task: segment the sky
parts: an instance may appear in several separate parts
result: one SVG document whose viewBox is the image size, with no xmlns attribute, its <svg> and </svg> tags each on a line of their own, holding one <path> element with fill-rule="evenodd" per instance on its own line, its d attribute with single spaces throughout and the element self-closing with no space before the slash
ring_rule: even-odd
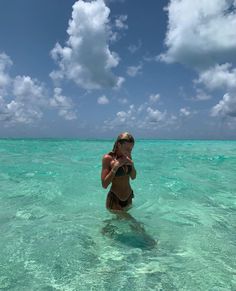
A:
<svg viewBox="0 0 236 291">
<path fill-rule="evenodd" d="M 114 138 L 122 131 L 129 131 L 137 138 L 168 139 L 236 139 L 236 0 L 147 0 L 96 0 L 92 1 L 52 0 L 23 0 L 0 0 L 0 138 Z"/>
</svg>

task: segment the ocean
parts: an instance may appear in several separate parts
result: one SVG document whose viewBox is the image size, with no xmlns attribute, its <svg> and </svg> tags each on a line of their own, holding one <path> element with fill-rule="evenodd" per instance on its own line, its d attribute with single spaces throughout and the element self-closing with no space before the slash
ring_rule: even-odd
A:
<svg viewBox="0 0 236 291">
<path fill-rule="evenodd" d="M 201 291 L 236 290 L 236 141 L 213 141 L 137 140 L 132 154 L 138 177 L 131 183 L 134 194 L 133 207 L 129 211 L 131 219 L 122 219 L 107 211 L 105 207 L 106 196 L 109 189 L 103 189 L 100 180 L 102 155 L 112 150 L 113 140 L 0 139 L 0 290 L 42 290 L 46 291 L 59 290 L 172 290 Z"/>
</svg>

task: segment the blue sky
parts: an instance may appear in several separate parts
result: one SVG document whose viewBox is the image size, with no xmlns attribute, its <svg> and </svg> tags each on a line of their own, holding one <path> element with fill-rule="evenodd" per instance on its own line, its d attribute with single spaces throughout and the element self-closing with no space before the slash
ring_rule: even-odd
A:
<svg viewBox="0 0 236 291">
<path fill-rule="evenodd" d="M 182 139 L 236 139 L 236 0 L 230 0 L 173 0 L 167 1 L 161 0 L 135 1 L 127 0 L 63 1 L 9 0 L 0 2 L 0 137 L 26 137 L 111 138 L 123 131 L 130 131 L 136 138 Z"/>
</svg>

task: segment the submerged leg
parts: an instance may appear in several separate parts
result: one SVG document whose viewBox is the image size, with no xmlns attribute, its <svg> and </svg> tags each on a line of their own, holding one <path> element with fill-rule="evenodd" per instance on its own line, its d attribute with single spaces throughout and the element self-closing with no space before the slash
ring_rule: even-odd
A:
<svg viewBox="0 0 236 291">
<path fill-rule="evenodd" d="M 127 244 L 131 244 L 134 246 L 144 248 L 152 248 L 156 246 L 157 245 L 157 241 L 148 234 L 146 232 L 145 228 L 144 228 L 142 223 L 138 222 L 132 215 L 127 212 L 122 210 L 123 211 L 111 211 L 112 213 L 116 215 L 116 217 L 106 221 L 107 222 L 106 226 L 101 230 L 103 234 L 116 239 L 121 242 Z M 122 234 L 119 233 L 119 224 L 118 226 L 113 224 L 112 222 L 118 221 L 120 220 L 124 220 L 128 222 L 129 222 L 129 226 L 132 230 L 134 234 L 131 233 L 127 235 L 127 232 L 126 232 Z"/>
<path fill-rule="evenodd" d="M 142 224 L 139 222 L 131 215 L 129 213 L 125 211 L 116 211 L 115 214 L 117 215 L 117 219 L 124 219 L 130 222 L 131 222 L 131 223 L 130 227 L 134 230 L 142 233 L 145 233 L 145 230 Z"/>
</svg>

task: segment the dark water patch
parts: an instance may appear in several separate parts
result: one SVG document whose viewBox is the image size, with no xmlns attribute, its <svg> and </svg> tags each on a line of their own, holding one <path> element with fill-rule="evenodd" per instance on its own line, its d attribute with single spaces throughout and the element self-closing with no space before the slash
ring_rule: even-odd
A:
<svg viewBox="0 0 236 291">
<path fill-rule="evenodd" d="M 116 242 L 120 243 L 128 247 L 137 248 L 144 249 L 142 250 L 155 248 L 157 245 L 157 240 L 156 240 L 150 236 L 140 224 L 132 224 L 131 222 L 127 222 L 125 223 L 118 220 L 119 221 L 112 220 L 108 220 L 102 230 L 102 233 Z"/>
</svg>

